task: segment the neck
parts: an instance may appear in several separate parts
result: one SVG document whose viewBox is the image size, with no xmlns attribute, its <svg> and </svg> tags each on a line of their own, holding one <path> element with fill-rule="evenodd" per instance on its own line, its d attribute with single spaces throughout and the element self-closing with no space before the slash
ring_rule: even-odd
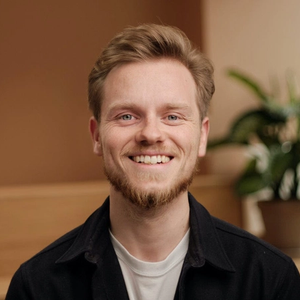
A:
<svg viewBox="0 0 300 300">
<path fill-rule="evenodd" d="M 123 198 L 123 196 L 112 188 L 110 195 L 110 212 L 111 230 L 113 234 L 122 245 L 128 250 L 130 254 L 141 260 L 154 262 L 164 260 L 179 243 L 189 228 L 189 205 L 187 191 L 181 194 L 169 203 L 157 208 L 149 210 L 139 208 L 128 200 Z"/>
</svg>

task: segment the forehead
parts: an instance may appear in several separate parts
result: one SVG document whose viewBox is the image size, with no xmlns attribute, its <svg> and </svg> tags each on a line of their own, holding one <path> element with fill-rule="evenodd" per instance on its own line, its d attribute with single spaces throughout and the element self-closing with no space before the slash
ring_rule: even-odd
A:
<svg viewBox="0 0 300 300">
<path fill-rule="evenodd" d="M 192 106 L 197 106 L 196 99 L 196 85 L 190 72 L 183 64 L 176 60 L 170 59 L 160 59 L 154 60 L 124 64 L 113 69 L 108 75 L 104 83 L 103 90 L 103 96 L 102 109 L 106 108 L 116 102 L 134 102 L 142 105 L 145 101 L 149 103 L 165 102 L 186 104 Z"/>
</svg>

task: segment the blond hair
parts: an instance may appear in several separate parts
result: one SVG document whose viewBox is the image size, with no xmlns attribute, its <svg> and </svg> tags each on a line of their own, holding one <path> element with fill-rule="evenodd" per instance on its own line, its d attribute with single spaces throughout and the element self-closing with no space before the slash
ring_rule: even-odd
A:
<svg viewBox="0 0 300 300">
<path fill-rule="evenodd" d="M 152 59 L 165 58 L 171 58 L 179 61 L 189 70 L 193 77 L 197 88 L 197 102 L 202 120 L 206 116 L 210 101 L 215 90 L 213 78 L 213 67 L 207 58 L 195 47 L 191 43 L 185 34 L 177 28 L 169 26 L 153 24 L 145 24 L 135 27 L 129 27 L 114 37 L 103 51 L 97 60 L 89 76 L 88 95 L 89 106 L 98 122 L 100 121 L 101 107 L 103 99 L 103 86 L 106 78 L 111 70 L 117 66 L 124 64 L 133 62 L 148 61 Z"/>
</svg>

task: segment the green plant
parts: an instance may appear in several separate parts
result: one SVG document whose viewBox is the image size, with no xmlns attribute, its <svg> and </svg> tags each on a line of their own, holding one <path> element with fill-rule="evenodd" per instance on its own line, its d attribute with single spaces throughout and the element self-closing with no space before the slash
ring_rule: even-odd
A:
<svg viewBox="0 0 300 300">
<path fill-rule="evenodd" d="M 287 82 L 288 99 L 283 103 L 279 102 L 278 83 L 271 94 L 266 92 L 261 85 L 255 80 L 241 72 L 236 70 L 229 70 L 229 76 L 237 80 L 246 86 L 255 95 L 259 102 L 259 107 L 246 111 L 235 120 L 231 126 L 227 135 L 219 139 L 209 141 L 208 148 L 210 150 L 224 145 L 237 144 L 245 147 L 249 155 L 249 160 L 243 172 L 237 180 L 235 184 L 236 192 L 240 195 L 247 195 L 264 190 L 272 191 L 271 198 L 275 200 L 291 200 L 300 198 L 300 98 L 296 91 L 296 87 L 293 77 L 287 77 L 286 84 Z"/>
</svg>

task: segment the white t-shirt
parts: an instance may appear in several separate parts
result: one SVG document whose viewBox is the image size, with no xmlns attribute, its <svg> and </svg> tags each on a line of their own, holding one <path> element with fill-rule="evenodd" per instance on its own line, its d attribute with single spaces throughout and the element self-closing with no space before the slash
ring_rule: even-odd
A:
<svg viewBox="0 0 300 300">
<path fill-rule="evenodd" d="M 165 260 L 158 262 L 147 262 L 137 259 L 129 253 L 117 239 L 116 239 L 110 231 L 112 243 L 117 255 L 121 268 L 130 300 L 169 300 L 174 299 L 175 292 L 185 256 L 188 250 L 189 238 L 189 229 L 184 237 L 172 252 L 168 256 Z"/>
</svg>

